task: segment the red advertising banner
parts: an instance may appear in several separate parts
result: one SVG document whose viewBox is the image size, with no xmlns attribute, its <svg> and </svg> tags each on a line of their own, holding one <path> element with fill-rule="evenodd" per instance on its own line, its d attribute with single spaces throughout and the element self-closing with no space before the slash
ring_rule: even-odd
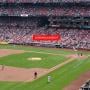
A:
<svg viewBox="0 0 90 90">
<path fill-rule="evenodd" d="M 32 40 L 41 41 L 39 40 L 44 41 L 57 41 L 61 39 L 61 36 L 57 34 L 53 35 L 36 35 L 38 34 L 32 36 Z"/>
</svg>

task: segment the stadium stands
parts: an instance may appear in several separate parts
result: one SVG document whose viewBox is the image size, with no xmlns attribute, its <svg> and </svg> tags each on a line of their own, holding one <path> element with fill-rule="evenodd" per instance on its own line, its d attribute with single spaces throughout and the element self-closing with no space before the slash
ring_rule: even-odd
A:
<svg viewBox="0 0 90 90">
<path fill-rule="evenodd" d="M 17 2 L 24 3 L 58 3 L 65 2 L 63 3 L 67 2 L 65 3 L 69 2 L 71 3 L 72 2 L 90 2 L 89 0 L 0 0 L 0 2 L 4 2 L 13 3 Z"/>
<path fill-rule="evenodd" d="M 60 47 L 64 48 L 71 48 L 73 47 L 85 49 L 90 49 L 90 30 L 88 30 L 88 28 L 90 29 L 90 7 L 86 5 L 87 6 L 85 6 L 81 4 L 78 5 L 78 4 L 72 2 L 84 2 L 84 0 L 0 0 L 1 4 L 0 2 L 0 41 L 6 41 L 10 43 L 19 44 L 36 44 L 42 46 L 42 44 L 47 45 L 45 46 L 52 45 L 50 46 L 60 45 Z M 32 39 L 32 35 L 35 34 L 56 34 L 56 33 L 60 34 L 62 38 L 61 39 L 60 41 L 33 41 Z M 52 4 L 47 4 L 50 3 L 58 3 L 61 2 L 71 2 L 76 5 L 73 6 L 71 3 L 70 7 L 65 4 L 64 6 L 61 4 L 55 6 Z M 62 16 L 67 18 L 64 18 L 59 21 L 59 20 L 60 19 L 56 18 L 57 20 L 53 23 L 55 17 L 59 17 L 62 18 Z M 57 25 L 57 21 L 59 23 L 59 27 L 57 28 L 51 26 L 54 26 L 50 23 L 52 23 L 55 25 Z M 42 4 L 36 4 L 38 3 L 45 3 L 44 7 Z M 48 18 L 46 19 L 40 18 L 42 17 Z M 77 18 L 78 19 L 73 19 L 73 18 Z M 86 0 L 87 2 L 90 0 Z M 20 3 L 23 2 L 24 4 Z M 64 26 L 63 27 L 63 28 L 60 27 Z M 9 3 L 4 3 L 7 2 Z M 25 3 L 27 2 L 28 4 Z M 49 19 L 52 18 L 51 20 Z M 17 3 L 14 3 L 15 2 Z M 12 4 L 13 3 L 15 4 Z M 34 4 L 31 4 L 32 3 Z M 29 18 L 30 17 L 32 18 Z M 83 27 L 85 28 L 82 28 Z"/>
<path fill-rule="evenodd" d="M 8 20 L 8 22 L 2 21 L 0 23 L 0 39 L 3 40 L 8 41 L 10 43 L 23 44 L 27 44 L 28 42 L 28 44 L 37 42 L 39 44 L 40 42 L 50 44 L 60 44 L 61 47 L 73 48 L 71 47 L 84 48 L 89 49 L 90 47 L 90 30 L 86 30 L 72 29 L 63 29 L 57 28 L 59 29 L 53 28 L 38 27 L 37 24 L 38 22 L 34 20 L 29 20 L 28 18 L 27 23 L 25 18 L 23 21 L 23 19 L 19 21 L 18 18 L 16 21 L 15 19 L 13 23 L 13 21 L 9 22 Z M 55 41 L 33 41 L 32 39 L 32 35 L 35 34 L 56 34 L 56 33 L 60 34 L 62 38 L 60 42 L 59 43 Z"/>
<path fill-rule="evenodd" d="M 71 16 L 90 16 L 90 8 L 88 7 L 80 7 L 82 8 L 78 7 L 67 7 L 69 8 L 65 7 L 59 7 L 61 6 L 53 7 L 48 7 L 44 6 L 46 7 L 41 6 L 37 7 L 39 6 L 35 6 L 27 5 L 28 6 L 22 5 L 23 6 L 19 5 L 20 6 L 16 5 L 11 7 L 12 6 L 5 6 L 7 5 L 4 6 L 0 5 L 0 15 L 16 16 L 23 16 L 21 15 L 26 16 L 31 16 L 29 15 L 35 16 L 39 15 L 40 16 L 44 16 L 42 15 L 47 16 L 52 16 L 50 15 L 55 16 L 64 16 L 62 15 Z"/>
<path fill-rule="evenodd" d="M 86 81 L 88 82 L 84 82 L 86 83 L 82 86 L 81 86 L 80 90 L 90 90 L 90 80 Z"/>
</svg>

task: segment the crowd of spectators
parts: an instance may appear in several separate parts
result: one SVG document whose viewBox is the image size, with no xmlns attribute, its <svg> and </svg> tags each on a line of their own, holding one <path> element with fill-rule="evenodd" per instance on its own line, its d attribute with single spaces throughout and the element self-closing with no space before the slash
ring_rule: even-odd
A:
<svg viewBox="0 0 90 90">
<path fill-rule="evenodd" d="M 29 43 L 27 44 L 34 43 L 41 43 L 45 44 L 44 43 L 48 45 L 48 44 L 52 44 L 53 45 L 58 44 L 62 47 L 72 48 L 74 47 L 79 48 L 90 49 L 90 30 L 86 30 L 72 29 L 59 29 L 61 28 L 57 29 L 53 28 L 37 27 L 37 22 L 28 20 L 28 22 L 22 21 L 16 21 L 8 23 L 2 22 L 0 22 L 0 41 L 5 41 L 10 43 L 23 44 Z M 57 41 L 33 41 L 32 39 L 32 35 L 35 34 L 57 34 L 57 33 L 61 35 L 61 40 Z"/>
<path fill-rule="evenodd" d="M 27 3 L 53 3 L 66 2 L 89 2 L 89 0 L 0 0 L 0 2 L 8 2 L 12 3 L 16 2 Z"/>
<path fill-rule="evenodd" d="M 79 7 L 68 8 L 54 7 L 41 7 L 43 6 L 37 7 L 28 6 L 26 7 L 19 6 L 17 7 L 10 7 L 4 8 L 6 7 L 0 7 L 0 14 L 7 14 L 13 16 L 14 15 L 18 15 L 16 16 L 20 15 L 18 16 L 23 15 L 31 15 L 35 16 L 40 15 L 51 16 L 49 15 L 60 16 L 66 15 L 75 16 L 90 16 L 90 8 L 88 7 L 89 8 L 83 7 L 79 8 Z"/>
<path fill-rule="evenodd" d="M 90 49 L 90 30 L 86 30 L 72 29 L 60 29 L 50 28 L 42 27 L 38 27 L 38 20 L 29 19 L 25 19 L 19 20 L 20 19 L 13 20 L 13 19 L 11 20 L 9 16 L 9 21 L 7 21 L 7 19 L 4 20 L 0 18 L 0 41 L 5 41 L 10 43 L 23 44 L 29 43 L 27 44 L 34 43 L 42 43 L 55 45 L 58 44 L 63 48 L 63 47 L 72 48 L 74 47 L 79 48 L 83 48 Z M 31 15 L 35 16 L 39 15 L 38 16 L 42 15 L 49 16 L 55 15 L 54 16 L 86 16 L 90 16 L 90 8 L 88 7 L 84 7 L 78 8 L 80 7 L 75 7 L 75 6 L 71 8 L 69 6 L 68 8 L 64 7 L 45 7 L 39 6 L 37 7 L 32 5 L 31 7 L 30 5 L 24 6 L 20 5 L 14 6 L 6 6 L 0 5 L 0 15 L 5 14 L 11 15 L 11 16 L 15 15 L 14 16 L 18 15 L 25 16 Z M 35 34 L 55 34 L 57 33 L 61 35 L 61 40 L 59 41 L 33 41 L 32 39 L 32 35 Z M 56 2 L 61 1 L 59 0 L 30 0 L 28 1 L 37 2 L 50 2 L 48 1 Z M 18 0 L 16 1 L 20 1 L 25 2 L 29 0 Z M 14 2 L 14 0 L 4 0 L 7 1 Z M 60 0 L 62 1 L 71 1 L 73 0 Z M 78 1 L 80 1 L 81 0 L 76 0 Z"/>
</svg>

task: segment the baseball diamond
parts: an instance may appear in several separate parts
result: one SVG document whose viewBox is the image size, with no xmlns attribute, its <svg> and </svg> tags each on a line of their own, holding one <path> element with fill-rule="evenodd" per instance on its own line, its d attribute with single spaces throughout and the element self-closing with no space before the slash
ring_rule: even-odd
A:
<svg viewBox="0 0 90 90">
<path fill-rule="evenodd" d="M 0 45 L 0 56 L 1 54 L 0 61 L 0 66 L 1 70 L 0 75 L 0 86 L 2 89 L 3 90 L 10 90 L 10 89 L 14 90 L 18 89 L 19 90 L 26 88 L 28 88 L 24 90 L 36 90 L 34 89 L 43 90 L 45 89 L 50 90 L 72 90 L 78 90 L 80 86 L 82 86 L 85 81 L 90 78 L 90 70 L 89 72 L 90 65 L 89 67 L 90 61 L 89 62 L 90 56 L 90 52 L 81 50 L 77 52 L 79 53 L 83 52 L 84 55 L 79 57 L 75 54 L 77 53 L 70 49 L 55 49 L 34 47 L 28 46 L 16 45 L 15 47 L 12 45 Z M 47 80 L 49 74 L 52 78 L 51 83 L 49 83 L 48 85 Z M 37 72 L 37 77 L 35 80 L 34 77 L 34 72 Z M 42 60 L 38 60 L 35 58 L 34 57 L 38 57 Z M 26 60 L 29 58 L 33 58 L 34 59 L 32 60 Z M 4 65 L 4 69 L 2 71 L 2 65 Z M 39 83 L 40 87 L 38 85 Z M 37 60 L 33 60 L 35 59 Z"/>
<path fill-rule="evenodd" d="M 90 0 L 0 0 L 0 90 L 90 90 Z"/>
</svg>

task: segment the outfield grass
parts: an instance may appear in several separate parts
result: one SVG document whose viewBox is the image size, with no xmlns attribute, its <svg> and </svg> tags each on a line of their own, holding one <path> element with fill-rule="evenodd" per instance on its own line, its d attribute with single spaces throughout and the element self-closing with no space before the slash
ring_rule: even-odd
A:
<svg viewBox="0 0 90 90">
<path fill-rule="evenodd" d="M 0 49 L 4 49 L 2 48 L 7 49 L 16 49 L 14 50 L 18 49 L 16 50 L 20 49 L 19 50 L 32 51 L 42 52 L 47 53 L 59 54 L 63 54 L 66 55 L 76 53 L 74 51 L 70 50 L 62 49 L 64 50 L 59 49 L 45 48 L 35 47 L 27 46 L 23 46 L 19 45 L 21 46 L 15 45 L 17 46 L 11 45 L 0 45 Z M 68 51 L 69 51 L 69 52 L 68 53 Z"/>
<path fill-rule="evenodd" d="M 56 70 L 48 74 L 52 76 L 52 82 L 48 84 L 47 81 L 47 76 L 49 75 L 46 75 L 37 80 L 34 81 L 29 83 L 25 83 L 21 82 L 23 83 L 11 82 L 0 82 L 0 90 L 63 90 L 64 87 L 68 85 L 74 80 L 78 78 L 81 74 L 90 70 L 90 60 L 90 56 L 89 57 L 89 58 L 85 59 L 87 60 L 76 60 L 64 66 L 63 67 Z M 48 49 L 38 48 L 37 49 L 32 47 L 33 48 L 25 47 L 14 47 L 14 49 L 19 49 L 17 48 L 27 50 L 40 51 L 52 53 L 64 54 L 65 52 L 65 55 L 74 53 L 76 52 L 74 52 L 70 50 L 71 51 L 65 50 L 52 50 Z M 13 50 L 13 46 L 8 46 L 6 47 L 5 45 L 5 47 L 10 49 L 11 47 Z M 90 53 L 90 52 L 82 52 L 84 53 L 88 54 L 86 55 L 90 55 Z M 4 46 L 0 47 L 3 48 L 4 48 Z"/>
</svg>

